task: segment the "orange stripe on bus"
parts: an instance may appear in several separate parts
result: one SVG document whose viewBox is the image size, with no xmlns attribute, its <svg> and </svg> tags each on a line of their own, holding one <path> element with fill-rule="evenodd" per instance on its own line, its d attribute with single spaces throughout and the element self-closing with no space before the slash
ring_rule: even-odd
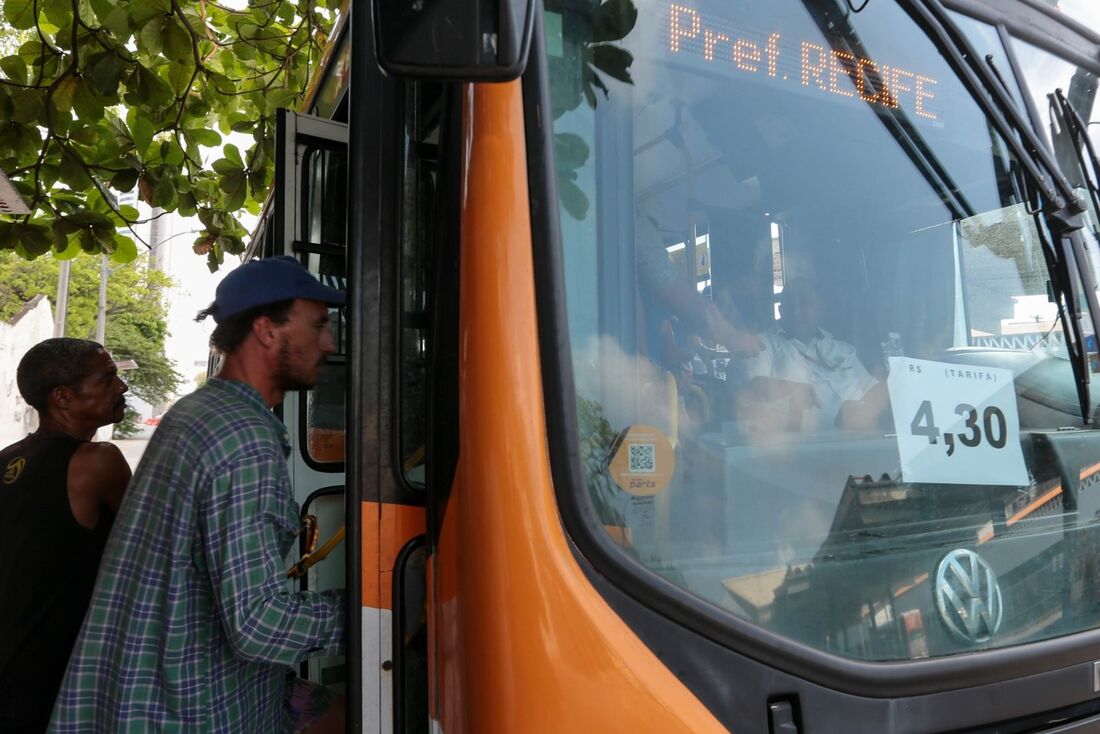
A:
<svg viewBox="0 0 1100 734">
<path fill-rule="evenodd" d="M 425 532 L 425 509 L 421 507 L 388 503 L 362 502 L 362 541 L 361 547 L 362 569 L 362 606 L 383 609 L 392 609 L 392 570 L 398 553 L 410 539 Z"/>
<path fill-rule="evenodd" d="M 1042 505 L 1058 496 L 1062 493 L 1062 486 L 1057 486 L 1030 503 L 1024 508 L 1015 514 L 1006 521 L 1006 526 L 1011 526 L 1031 514 Z"/>
<path fill-rule="evenodd" d="M 1079 474 L 1079 479 L 1083 481 L 1083 480 L 1096 473 L 1100 470 L 1100 462 L 1098 462 L 1081 470 Z"/>
</svg>

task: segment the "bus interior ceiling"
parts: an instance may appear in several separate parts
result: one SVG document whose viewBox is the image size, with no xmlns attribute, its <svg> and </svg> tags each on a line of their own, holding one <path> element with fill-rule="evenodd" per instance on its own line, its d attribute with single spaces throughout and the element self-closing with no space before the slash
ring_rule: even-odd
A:
<svg viewBox="0 0 1100 734">
<path fill-rule="evenodd" d="M 871 357 L 888 331 L 904 332 L 929 351 L 950 348 L 955 291 L 952 261 L 953 215 L 942 196 L 896 142 L 876 107 L 848 99 L 808 100 L 799 94 L 781 97 L 747 83 L 695 78 L 696 83 L 650 93 L 637 103 L 633 166 L 636 213 L 655 219 L 667 246 L 683 240 L 693 225 L 702 222 L 709 239 L 715 284 L 742 268 L 754 267 L 755 294 L 772 290 L 772 261 L 755 250 L 773 222 L 782 239 L 784 282 L 810 275 L 826 286 L 824 325 Z M 985 165 L 953 165 L 952 174 L 990 177 L 990 149 L 958 151 L 957 160 L 985 156 Z M 899 280 L 897 272 L 911 274 Z"/>
</svg>

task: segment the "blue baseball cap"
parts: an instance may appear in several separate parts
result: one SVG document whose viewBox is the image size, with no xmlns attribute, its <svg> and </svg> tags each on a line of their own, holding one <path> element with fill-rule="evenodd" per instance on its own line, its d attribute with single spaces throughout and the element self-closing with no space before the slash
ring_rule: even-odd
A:
<svg viewBox="0 0 1100 734">
<path fill-rule="evenodd" d="M 333 305 L 345 305 L 347 295 L 342 291 L 323 285 L 293 256 L 279 256 L 262 259 L 252 260 L 231 271 L 217 286 L 213 308 L 209 311 L 218 325 L 228 318 L 254 307 L 291 299 L 314 300 Z"/>
</svg>

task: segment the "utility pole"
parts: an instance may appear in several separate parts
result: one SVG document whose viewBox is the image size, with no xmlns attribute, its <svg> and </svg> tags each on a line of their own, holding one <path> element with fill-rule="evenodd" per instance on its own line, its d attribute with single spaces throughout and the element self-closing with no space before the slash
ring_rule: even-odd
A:
<svg viewBox="0 0 1100 734">
<path fill-rule="evenodd" d="M 103 254 L 101 257 L 98 310 L 97 318 L 96 341 L 101 345 L 105 345 L 105 329 L 107 285 L 109 275 L 107 255 Z"/>
<path fill-rule="evenodd" d="M 54 337 L 61 337 L 65 336 L 66 319 L 71 260 L 60 260 L 60 266 L 56 298 L 56 305 L 54 331 Z"/>
</svg>

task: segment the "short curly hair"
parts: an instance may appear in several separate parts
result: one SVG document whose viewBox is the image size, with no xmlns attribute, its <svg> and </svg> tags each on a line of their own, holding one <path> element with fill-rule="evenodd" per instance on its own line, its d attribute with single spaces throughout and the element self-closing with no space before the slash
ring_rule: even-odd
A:
<svg viewBox="0 0 1100 734">
<path fill-rule="evenodd" d="M 98 343 L 90 340 L 61 337 L 44 340 L 30 348 L 19 362 L 16 375 L 18 389 L 26 402 L 41 413 L 47 409 L 49 395 L 55 388 L 64 386 L 75 389 L 90 373 L 92 357 L 105 349 Z"/>
</svg>

